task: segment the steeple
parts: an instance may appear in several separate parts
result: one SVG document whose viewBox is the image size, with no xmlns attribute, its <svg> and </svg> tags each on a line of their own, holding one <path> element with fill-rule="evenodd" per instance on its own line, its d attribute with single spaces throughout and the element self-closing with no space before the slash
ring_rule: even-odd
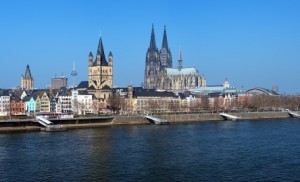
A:
<svg viewBox="0 0 300 182">
<path fill-rule="evenodd" d="M 182 68 L 182 60 L 181 53 L 181 49 L 179 48 L 178 62 L 178 70 L 180 71 Z"/>
<path fill-rule="evenodd" d="M 25 75 L 25 79 L 29 80 L 32 79 L 31 73 L 30 70 L 28 63 L 27 65 Z"/>
<path fill-rule="evenodd" d="M 168 45 L 168 43 L 166 31 L 166 24 L 164 27 L 163 41 L 162 44 L 162 48 L 166 48 L 164 49 L 169 50 Z"/>
<path fill-rule="evenodd" d="M 102 37 L 100 37 L 97 51 L 97 55 L 96 57 L 100 56 L 100 64 L 103 65 L 107 65 L 107 62 L 105 56 L 104 49 L 102 41 Z"/>
<path fill-rule="evenodd" d="M 150 45 L 149 50 L 153 50 L 153 51 L 157 50 L 156 45 L 155 37 L 154 28 L 154 24 L 152 24 L 152 29 L 151 34 Z"/>
</svg>

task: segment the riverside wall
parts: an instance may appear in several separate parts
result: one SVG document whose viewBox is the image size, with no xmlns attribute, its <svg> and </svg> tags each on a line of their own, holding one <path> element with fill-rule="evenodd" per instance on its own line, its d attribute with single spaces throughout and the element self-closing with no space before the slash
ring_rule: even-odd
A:
<svg viewBox="0 0 300 182">
<path fill-rule="evenodd" d="M 155 117 L 166 120 L 173 123 L 185 122 L 206 121 L 218 121 L 225 120 L 217 113 L 201 113 L 197 114 L 181 114 L 159 115 L 152 115 Z M 287 112 L 247 112 L 243 113 L 228 113 L 234 115 L 243 119 L 251 120 L 260 119 L 274 119 L 285 118 L 289 118 L 289 116 Z M 150 122 L 142 116 L 117 116 L 113 119 L 112 124 L 118 125 L 123 124 L 147 124 Z"/>
<path fill-rule="evenodd" d="M 82 118 L 78 119 L 78 118 L 62 120 L 58 121 L 52 120 L 55 124 L 62 124 L 69 129 L 91 128 L 100 127 L 109 127 L 115 125 L 123 125 L 146 124 L 151 123 L 141 115 L 131 115 L 129 116 L 118 116 L 108 117 L 107 120 L 103 118 L 100 120 L 96 118 Z M 186 123 L 190 122 L 211 121 L 220 121 L 225 120 L 217 113 L 201 113 L 197 114 L 180 114 L 158 115 L 152 115 L 158 118 L 164 119 L 172 123 Z M 288 112 L 248 112 L 244 113 L 228 113 L 239 117 L 243 120 L 268 119 L 272 119 L 289 118 Z M 0 133 L 5 132 L 14 132 L 19 131 L 23 132 L 32 131 L 40 131 L 41 126 L 38 126 L 36 122 L 32 122 L 29 119 L 28 122 L 23 122 L 15 120 L 13 125 L 9 126 L 5 126 L 5 121 L 0 122 Z"/>
</svg>

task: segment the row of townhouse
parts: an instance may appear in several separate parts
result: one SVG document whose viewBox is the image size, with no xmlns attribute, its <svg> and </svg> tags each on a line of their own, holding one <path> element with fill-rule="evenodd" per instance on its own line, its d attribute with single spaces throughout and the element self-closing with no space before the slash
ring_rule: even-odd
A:
<svg viewBox="0 0 300 182">
<path fill-rule="evenodd" d="M 104 101 L 100 100 L 100 102 L 95 96 L 83 91 L 72 90 L 64 87 L 58 90 L 48 90 L 50 89 L 42 90 L 34 90 L 30 91 L 26 90 L 0 90 L 0 116 L 17 115 L 31 115 L 49 113 L 57 114 L 66 113 L 76 113 L 80 115 L 90 113 L 98 113 L 101 105 L 103 106 Z"/>
</svg>

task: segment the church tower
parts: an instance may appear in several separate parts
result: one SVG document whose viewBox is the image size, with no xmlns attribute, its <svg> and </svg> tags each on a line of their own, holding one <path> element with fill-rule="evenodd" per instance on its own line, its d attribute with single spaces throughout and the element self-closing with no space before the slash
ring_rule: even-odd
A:
<svg viewBox="0 0 300 182">
<path fill-rule="evenodd" d="M 157 85 L 158 74 L 159 74 L 161 64 L 160 62 L 158 49 L 156 46 L 155 35 L 154 30 L 154 26 L 152 23 L 152 29 L 151 33 L 150 44 L 146 54 L 145 74 L 144 77 L 144 88 L 149 89 L 155 89 Z"/>
<path fill-rule="evenodd" d="M 34 81 L 30 71 L 29 65 L 27 65 L 25 73 L 25 75 L 21 75 L 21 87 L 22 89 L 33 90 L 34 88 Z"/>
<path fill-rule="evenodd" d="M 163 36 L 162 47 L 160 51 L 160 58 L 162 70 L 164 68 L 172 68 L 172 55 L 169 47 L 168 44 L 166 29 L 166 26 L 164 26 L 164 31 Z"/>
<path fill-rule="evenodd" d="M 107 61 L 105 56 L 104 49 L 102 41 L 102 37 L 101 36 L 99 42 L 97 52 L 95 60 L 93 62 L 93 56 L 92 52 L 89 53 L 88 60 L 88 65 L 89 72 L 88 70 L 89 75 L 88 88 L 92 88 L 97 90 L 102 89 L 106 86 L 107 86 L 112 89 L 113 85 L 113 56 L 111 52 L 110 52 L 108 57 L 108 61 Z"/>
</svg>

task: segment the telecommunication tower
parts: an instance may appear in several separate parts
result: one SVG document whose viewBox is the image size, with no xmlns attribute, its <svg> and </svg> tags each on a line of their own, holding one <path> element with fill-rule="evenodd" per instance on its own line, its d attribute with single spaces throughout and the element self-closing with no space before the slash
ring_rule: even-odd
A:
<svg viewBox="0 0 300 182">
<path fill-rule="evenodd" d="M 75 81 L 77 74 L 77 72 L 75 68 L 75 62 L 73 62 L 73 68 L 71 74 L 71 75 L 73 78 L 73 90 L 75 87 Z"/>
</svg>

